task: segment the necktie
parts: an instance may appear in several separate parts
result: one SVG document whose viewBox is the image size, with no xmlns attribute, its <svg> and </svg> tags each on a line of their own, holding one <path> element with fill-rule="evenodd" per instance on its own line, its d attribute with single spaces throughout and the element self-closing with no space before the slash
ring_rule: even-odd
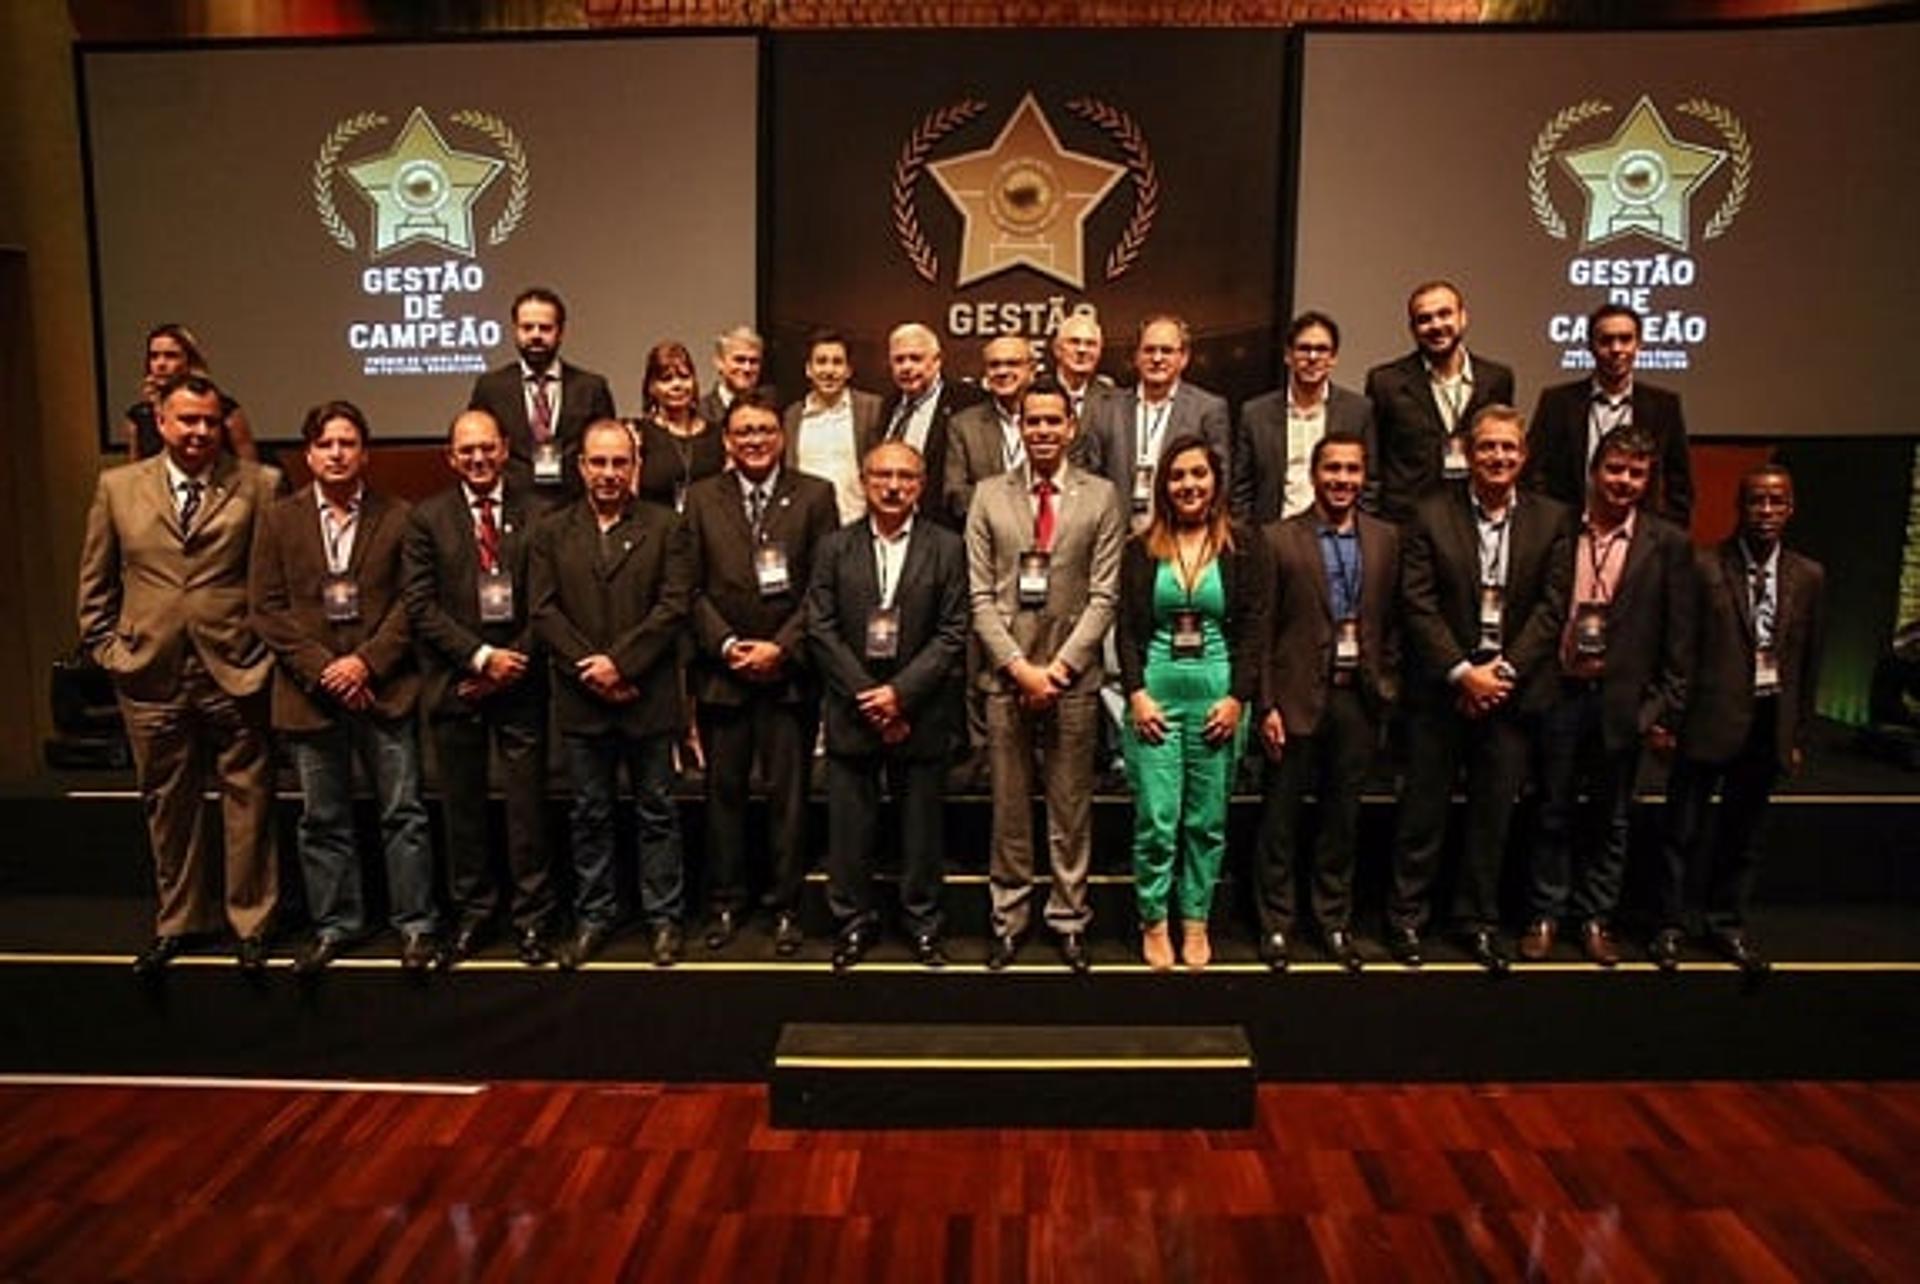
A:
<svg viewBox="0 0 1920 1284">
<path fill-rule="evenodd" d="M 904 398 L 896 409 L 886 434 L 887 440 L 899 440 L 903 438 L 908 424 L 924 397 L 924 393 L 918 396 Z"/>
<path fill-rule="evenodd" d="M 750 488 L 748 504 L 748 518 L 756 543 L 760 538 L 767 497 L 763 486 L 756 485 Z"/>
<path fill-rule="evenodd" d="M 180 484 L 181 498 L 179 512 L 180 523 L 183 532 L 189 531 L 200 506 L 205 483 L 198 479 L 188 479 Z"/>
<path fill-rule="evenodd" d="M 552 404 L 546 385 L 553 377 L 548 374 L 533 375 L 533 403 L 534 417 L 532 426 L 535 440 L 544 443 L 553 437 Z"/>
<path fill-rule="evenodd" d="M 1751 574 L 1751 605 L 1756 645 L 1762 648 L 1770 648 L 1773 640 L 1774 604 L 1768 592 L 1768 580 L 1766 566 L 1762 564 L 1754 564 Z"/>
<path fill-rule="evenodd" d="M 1057 488 L 1051 481 L 1043 480 L 1034 485 L 1034 493 L 1037 498 L 1035 521 L 1035 546 L 1038 551 L 1050 552 L 1055 533 L 1056 517 L 1053 496 Z"/>
<path fill-rule="evenodd" d="M 499 563 L 499 531 L 493 515 L 494 502 L 491 497 L 482 496 L 475 501 L 479 511 L 476 534 L 481 570 L 489 574 L 497 571 Z"/>
</svg>

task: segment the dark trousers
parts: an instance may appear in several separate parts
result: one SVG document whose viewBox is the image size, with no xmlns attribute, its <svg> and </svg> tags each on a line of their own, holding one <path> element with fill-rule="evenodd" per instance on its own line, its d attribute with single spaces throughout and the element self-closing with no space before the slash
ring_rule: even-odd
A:
<svg viewBox="0 0 1920 1284">
<path fill-rule="evenodd" d="M 1378 737 L 1378 725 L 1353 687 L 1333 687 L 1319 725 L 1311 735 L 1289 736 L 1279 763 L 1268 762 L 1256 853 L 1257 908 L 1262 932 L 1292 932 L 1295 918 L 1295 863 L 1304 795 L 1312 788 L 1319 795 L 1319 825 L 1311 885 L 1311 900 L 1315 919 L 1322 932 L 1349 927 L 1361 794 Z"/>
<path fill-rule="evenodd" d="M 1501 869 L 1514 805 L 1527 774 L 1527 733 L 1517 715 L 1503 711 L 1478 719 L 1468 719 L 1449 707 L 1414 709 L 1407 723 L 1408 773 L 1398 819 L 1387 921 L 1396 927 L 1420 930 L 1428 920 L 1431 890 L 1439 872 L 1454 781 L 1462 757 L 1467 766 L 1467 829 L 1452 899 L 1452 918 L 1462 930 L 1496 927 Z"/>
<path fill-rule="evenodd" d="M 1660 904 L 1662 926 L 1682 927 L 1688 910 L 1698 911 L 1707 932 L 1727 932 L 1743 928 L 1759 863 L 1764 816 L 1778 772 L 1776 740 L 1777 697 L 1757 699 L 1748 735 L 1737 756 L 1725 763 L 1706 763 L 1678 756 L 1669 780 Z M 1706 841 L 1708 809 L 1716 786 L 1722 794 L 1710 844 Z"/>
<path fill-rule="evenodd" d="M 753 697 L 741 705 L 702 703 L 698 711 L 706 759 L 706 851 L 710 881 L 709 898 L 715 907 L 739 911 L 748 904 L 746 818 L 752 766 L 756 749 L 762 758 L 768 794 L 768 844 L 772 868 L 764 904 L 779 911 L 796 910 L 805 871 L 806 788 L 814 715 L 805 705 Z"/>
<path fill-rule="evenodd" d="M 1540 719 L 1540 803 L 1537 834 L 1530 869 L 1530 912 L 1537 917 L 1558 920 L 1570 911 L 1578 918 L 1607 920 L 1618 907 L 1628 858 L 1631 804 L 1639 760 L 1638 743 L 1609 752 L 1601 729 L 1602 695 L 1599 682 L 1563 682 L 1560 698 Z M 1587 839 L 1577 861 L 1575 849 L 1576 818 Z M 1587 786 L 1587 805 L 1578 807 L 1578 786 L 1583 779 Z"/>
<path fill-rule="evenodd" d="M 668 732 L 636 737 L 613 730 L 595 735 L 563 735 L 563 742 L 575 798 L 571 813 L 571 853 L 575 879 L 574 916 L 578 927 L 610 928 L 620 918 L 615 871 L 616 849 L 615 809 L 619 799 L 618 773 L 624 763 L 632 790 L 637 841 L 641 910 L 649 924 L 656 927 L 680 921 L 683 911 L 684 856 L 676 805 L 673 798 L 672 734 Z"/>
<path fill-rule="evenodd" d="M 501 895 L 490 869 L 487 819 L 490 744 L 498 752 L 504 792 L 505 851 L 512 888 L 510 913 L 516 931 L 545 931 L 555 909 L 546 826 L 547 754 L 544 686 L 494 697 L 466 715 L 432 718 L 429 723 L 436 750 L 445 829 L 450 896 L 458 930 L 476 929 L 493 920 Z"/>
<path fill-rule="evenodd" d="M 838 925 L 843 928 L 855 922 L 877 923 L 872 884 L 883 776 L 899 804 L 902 869 L 900 895 L 903 925 L 912 936 L 936 934 L 942 929 L 940 902 L 944 873 L 943 805 L 946 769 L 944 759 L 905 760 L 884 755 L 848 756 L 830 754 L 827 761 L 829 841 L 827 857 L 828 903 Z"/>
</svg>

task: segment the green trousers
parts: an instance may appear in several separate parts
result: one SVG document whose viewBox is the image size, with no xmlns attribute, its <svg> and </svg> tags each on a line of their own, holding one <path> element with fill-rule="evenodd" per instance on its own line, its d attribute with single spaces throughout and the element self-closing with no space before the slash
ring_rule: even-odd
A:
<svg viewBox="0 0 1920 1284">
<path fill-rule="evenodd" d="M 1238 735 L 1215 747 L 1202 736 L 1209 710 L 1230 691 L 1230 673 L 1225 659 L 1200 662 L 1148 663 L 1145 689 L 1161 705 L 1169 730 L 1158 746 L 1142 741 L 1129 722 L 1124 746 L 1136 803 L 1133 859 L 1139 915 L 1146 925 L 1167 919 L 1170 894 L 1177 899 L 1180 918 L 1189 923 L 1206 923 L 1224 857 L 1231 778 L 1238 751 Z"/>
</svg>

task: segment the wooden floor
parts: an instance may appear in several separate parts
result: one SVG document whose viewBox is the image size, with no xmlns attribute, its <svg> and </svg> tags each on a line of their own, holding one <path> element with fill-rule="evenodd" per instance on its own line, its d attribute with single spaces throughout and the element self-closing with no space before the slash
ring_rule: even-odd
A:
<svg viewBox="0 0 1920 1284">
<path fill-rule="evenodd" d="M 1245 1133 L 1001 1132 L 790 1133 L 770 1130 L 763 1088 L 503 1084 L 464 1096 L 219 1088 L 0 1086 L 0 1281 L 270 1281 L 816 1281 L 1563 1280 L 1920 1280 L 1920 1084 L 1743 1083 L 1686 1085 L 1262 1086 L 1258 1127 Z"/>
</svg>

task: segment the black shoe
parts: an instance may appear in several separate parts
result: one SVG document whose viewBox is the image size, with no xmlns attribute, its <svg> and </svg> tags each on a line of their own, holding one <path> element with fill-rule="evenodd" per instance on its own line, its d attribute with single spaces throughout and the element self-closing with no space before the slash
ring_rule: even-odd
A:
<svg viewBox="0 0 1920 1284">
<path fill-rule="evenodd" d="M 1660 971 L 1670 973 L 1678 971 L 1682 953 L 1682 935 L 1679 930 L 1670 927 L 1659 930 L 1649 944 L 1648 951 L 1649 957 Z"/>
<path fill-rule="evenodd" d="M 1330 960 L 1338 964 L 1350 973 L 1357 973 L 1363 970 L 1364 960 L 1350 931 L 1344 928 L 1331 928 L 1325 932 L 1325 947 Z"/>
<path fill-rule="evenodd" d="M 1071 931 L 1060 935 L 1058 939 L 1058 950 L 1062 960 L 1072 972 L 1084 975 L 1090 971 L 1091 961 L 1083 932 Z"/>
<path fill-rule="evenodd" d="M 948 961 L 940 935 L 936 932 L 928 932 L 915 935 L 912 939 L 911 946 L 916 961 L 926 967 L 935 969 L 944 967 Z"/>
<path fill-rule="evenodd" d="M 707 949 L 717 951 L 726 947 L 735 937 L 738 927 L 734 912 L 727 908 L 716 908 L 713 912 L 703 941 Z"/>
<path fill-rule="evenodd" d="M 1273 972 L 1285 971 L 1289 964 L 1289 947 L 1285 932 L 1277 930 L 1265 933 L 1261 938 L 1259 944 L 1259 956 Z"/>
<path fill-rule="evenodd" d="M 527 928 L 520 934 L 516 948 L 517 957 L 525 965 L 531 967 L 541 966 L 551 961 L 553 956 L 541 930 L 537 928 Z"/>
<path fill-rule="evenodd" d="M 1742 929 L 1710 932 L 1709 942 L 1714 950 L 1733 963 L 1744 973 L 1750 977 L 1763 976 L 1771 970 L 1771 964 L 1760 952 L 1748 935 Z"/>
<path fill-rule="evenodd" d="M 556 952 L 557 965 L 563 970 L 576 970 L 600 951 L 611 933 L 605 925 L 587 925 L 579 928 L 574 936 L 561 944 Z"/>
<path fill-rule="evenodd" d="M 313 978 L 329 966 L 342 952 L 345 943 L 338 936 L 317 936 L 305 944 L 296 954 L 293 969 L 297 976 Z"/>
<path fill-rule="evenodd" d="M 436 963 L 441 954 L 441 945 L 436 935 L 430 932 L 417 932 L 405 937 L 400 958 L 403 973 L 421 974 Z"/>
<path fill-rule="evenodd" d="M 269 958 L 267 942 L 264 934 L 257 933 L 243 938 L 239 941 L 236 951 L 236 962 L 243 975 L 256 977 L 264 973 Z"/>
<path fill-rule="evenodd" d="M 986 967 L 991 971 L 1002 971 L 1016 959 L 1020 948 L 1020 942 L 1017 937 L 996 935 L 991 942 L 986 960 Z"/>
<path fill-rule="evenodd" d="M 1419 968 L 1423 962 L 1420 938 L 1417 928 L 1401 925 L 1391 925 L 1388 929 L 1386 942 L 1391 955 L 1396 961 L 1409 968 Z"/>
<path fill-rule="evenodd" d="M 473 957 L 486 944 L 489 934 L 484 924 L 472 924 L 460 928 L 451 939 L 443 945 L 437 963 L 443 971 Z"/>
<path fill-rule="evenodd" d="M 873 930 L 867 923 L 856 921 L 840 932 L 836 938 L 831 957 L 831 965 L 835 971 L 844 971 L 859 963 L 873 943 Z"/>
<path fill-rule="evenodd" d="M 665 922 L 656 926 L 653 932 L 651 944 L 652 962 L 658 967 L 671 967 L 678 961 L 683 945 L 682 931 L 677 923 Z"/>
<path fill-rule="evenodd" d="M 774 923 L 774 950 L 777 957 L 790 959 L 799 952 L 804 938 L 796 914 L 792 911 L 783 910 L 776 913 Z"/>
<path fill-rule="evenodd" d="M 1497 933 L 1493 929 L 1481 927 L 1469 932 L 1466 939 L 1467 948 L 1474 961 L 1495 976 L 1504 975 L 1510 970 L 1511 962 Z"/>
<path fill-rule="evenodd" d="M 155 937 L 151 945 L 136 957 L 133 963 L 133 970 L 138 977 L 151 978 L 159 976 L 173 959 L 185 951 L 188 938 L 180 935 L 161 935 Z"/>
</svg>

